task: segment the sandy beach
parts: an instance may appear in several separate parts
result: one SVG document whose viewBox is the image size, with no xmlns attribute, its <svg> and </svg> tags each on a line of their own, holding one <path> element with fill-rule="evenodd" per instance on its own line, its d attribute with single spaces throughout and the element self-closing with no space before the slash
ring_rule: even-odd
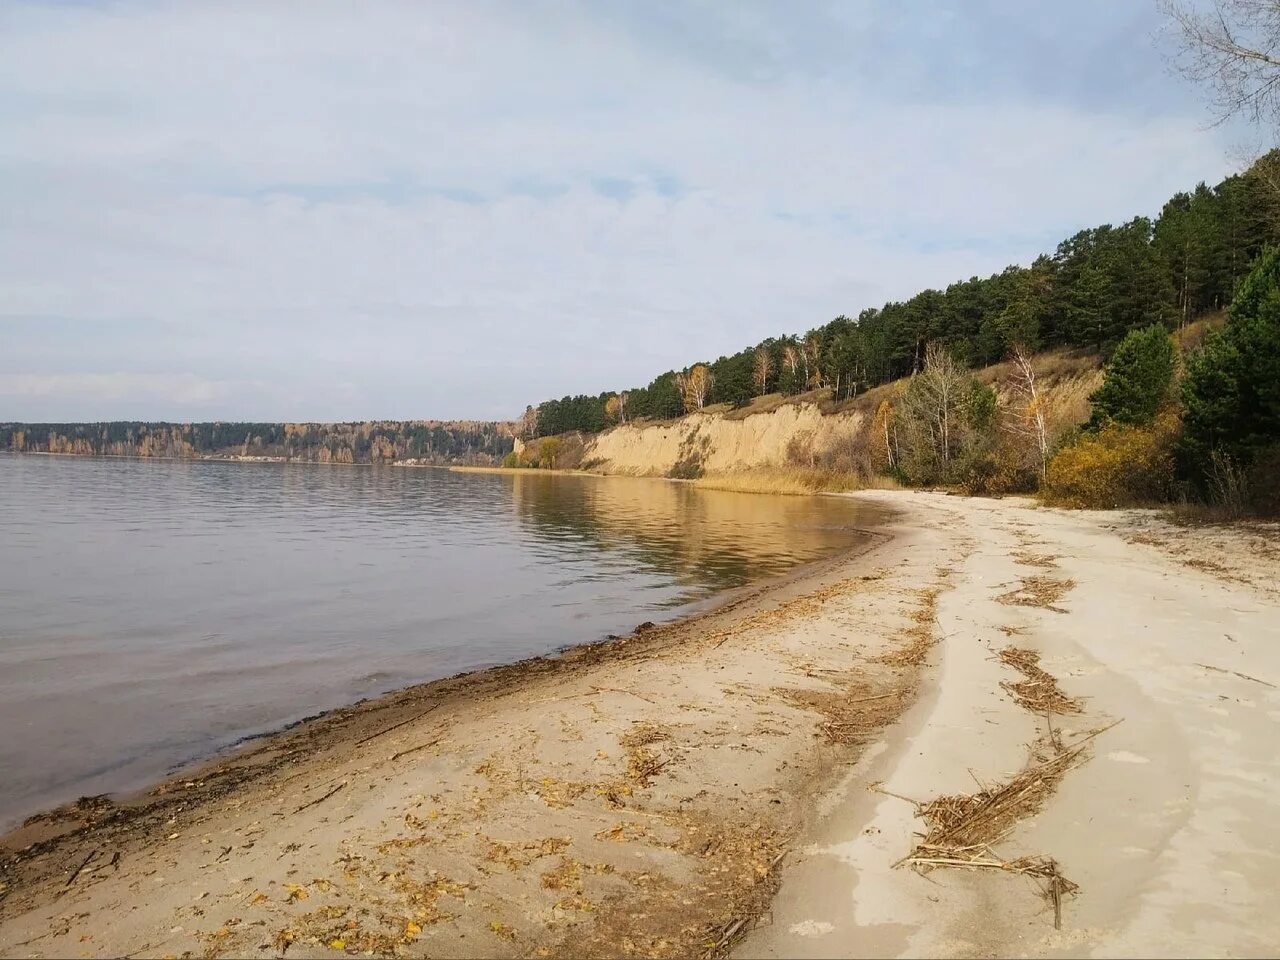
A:
<svg viewBox="0 0 1280 960">
<path fill-rule="evenodd" d="M 1280 541 L 1274 528 L 1184 528 L 1149 513 L 1062 513 L 1012 499 L 983 501 L 903 491 L 857 494 L 895 513 L 865 549 L 736 598 L 706 615 L 549 658 L 429 684 L 312 719 L 128 799 L 92 800 L 36 818 L 0 841 L 0 954 L 7 956 L 577 956 L 1268 955 L 1280 936 L 1268 894 L 1278 880 L 1274 737 L 1280 715 Z"/>
</svg>

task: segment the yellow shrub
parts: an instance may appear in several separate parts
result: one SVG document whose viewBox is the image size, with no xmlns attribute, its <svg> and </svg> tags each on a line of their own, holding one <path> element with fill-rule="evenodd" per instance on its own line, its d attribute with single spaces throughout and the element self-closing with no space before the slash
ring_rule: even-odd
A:
<svg viewBox="0 0 1280 960">
<path fill-rule="evenodd" d="M 1111 508 L 1155 502 L 1166 498 L 1174 475 L 1173 446 L 1180 424 L 1174 411 L 1164 411 L 1151 426 L 1139 427 L 1111 424 L 1093 434 L 1088 434 L 1058 453 L 1049 464 L 1046 481 L 1041 491 L 1041 499 L 1050 504 L 1075 508 Z"/>
</svg>

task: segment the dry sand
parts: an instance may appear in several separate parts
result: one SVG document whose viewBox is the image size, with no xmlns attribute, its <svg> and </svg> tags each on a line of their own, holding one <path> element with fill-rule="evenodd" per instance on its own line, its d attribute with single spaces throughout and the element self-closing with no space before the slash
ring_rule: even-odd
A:
<svg viewBox="0 0 1280 960">
<path fill-rule="evenodd" d="M 7 956 L 340 956 L 348 954 L 454 956 L 741 956 L 1266 954 L 1280 941 L 1280 918 L 1267 899 L 1279 876 L 1280 805 L 1272 797 L 1280 688 L 1280 639 L 1273 532 L 1233 543 L 1233 533 L 1179 529 L 1142 514 L 1078 514 L 922 493 L 861 494 L 902 513 L 868 550 L 742 597 L 705 616 L 565 655 L 424 686 L 315 719 L 120 803 L 90 802 L 38 819 L 0 841 L 0 954 Z M 919 843 L 918 805 L 945 795 L 960 810 L 983 788 L 993 815 L 964 856 L 1022 869 L 894 867 Z M 1028 766 L 1038 772 L 1007 808 L 990 797 Z M 1062 929 L 1056 929 L 1047 888 L 1057 893 Z"/>
<path fill-rule="evenodd" d="M 1148 513 L 1070 513 L 1004 501 L 877 493 L 864 496 L 900 505 L 909 501 L 913 523 L 966 532 L 977 542 L 938 604 L 939 643 L 927 693 L 822 801 L 825 816 L 799 842 L 772 907 L 770 922 L 754 931 L 737 951 L 747 957 L 966 956 L 1272 956 L 1280 942 L 1280 914 L 1272 905 L 1280 874 L 1280 799 L 1276 796 L 1280 726 L 1280 530 L 1273 526 L 1187 529 Z M 1060 931 L 1043 881 L 992 868 L 939 868 L 924 874 L 894 864 L 909 853 L 922 826 L 914 803 L 1006 782 L 1029 764 L 1027 745 L 1044 736 L 1049 718 L 1025 709 L 1006 686 L 1024 678 L 997 655 L 1011 646 L 1036 652 L 1065 695 L 1078 699 L 1083 711 L 1051 717 L 1054 728 L 1065 741 L 1121 721 L 1096 737 L 1039 810 L 1010 825 L 982 856 L 997 860 L 1050 856 L 1079 892 L 1063 898 Z"/>
</svg>

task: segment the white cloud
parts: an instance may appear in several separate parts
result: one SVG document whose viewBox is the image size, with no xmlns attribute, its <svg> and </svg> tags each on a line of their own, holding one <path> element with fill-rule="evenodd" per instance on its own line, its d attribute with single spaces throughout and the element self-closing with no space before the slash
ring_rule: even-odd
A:
<svg viewBox="0 0 1280 960">
<path fill-rule="evenodd" d="M 675 364 L 717 353 L 1032 256 L 1078 226 L 1153 211 L 1172 191 L 1226 172 L 1223 145 L 1191 116 L 1162 112 L 1148 118 L 996 93 L 986 102 L 933 102 L 889 92 L 861 79 L 795 70 L 809 41 L 798 28 L 771 45 L 776 14 L 725 19 L 722 52 L 761 51 L 772 72 L 769 83 L 743 81 L 705 50 L 672 52 L 631 24 L 576 10 L 385 2 L 366 4 L 163 4 L 138 1 L 86 7 L 12 6 L 0 21 L 0 120 L 9 132 L 0 159 L 0 315 L 69 317 L 87 324 L 147 318 L 147 337 L 90 352 L 75 337 L 0 355 L 0 370 L 47 379 L 110 361 L 118 372 L 273 385 L 206 394 L 197 402 L 225 417 L 504 416 L 548 395 L 636 384 Z M 120 394 L 82 393 L 94 411 L 155 404 L 153 417 L 176 415 L 184 400 L 139 382 Z M 13 416 L 37 416 L 46 394 L 25 393 Z M 597 189 L 608 178 L 633 184 L 624 200 Z M 848 18 L 852 45 L 864 21 Z"/>
</svg>

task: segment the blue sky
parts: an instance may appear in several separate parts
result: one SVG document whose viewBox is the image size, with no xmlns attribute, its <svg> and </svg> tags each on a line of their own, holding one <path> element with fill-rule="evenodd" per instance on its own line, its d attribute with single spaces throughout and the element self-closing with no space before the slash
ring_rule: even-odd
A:
<svg viewBox="0 0 1280 960">
<path fill-rule="evenodd" d="M 1154 0 L 1060 3 L 986 2 L 464 2 L 275 0 L 44 2 L 6 1 L 0 9 L 0 324 L 0 420 L 505 418 L 546 397 L 641 385 L 660 372 L 935 286 L 1029 260 L 1081 226 L 1155 213 L 1171 193 L 1237 170 L 1248 144 L 1231 128 L 1212 127 L 1198 92 L 1169 73 Z"/>
</svg>

